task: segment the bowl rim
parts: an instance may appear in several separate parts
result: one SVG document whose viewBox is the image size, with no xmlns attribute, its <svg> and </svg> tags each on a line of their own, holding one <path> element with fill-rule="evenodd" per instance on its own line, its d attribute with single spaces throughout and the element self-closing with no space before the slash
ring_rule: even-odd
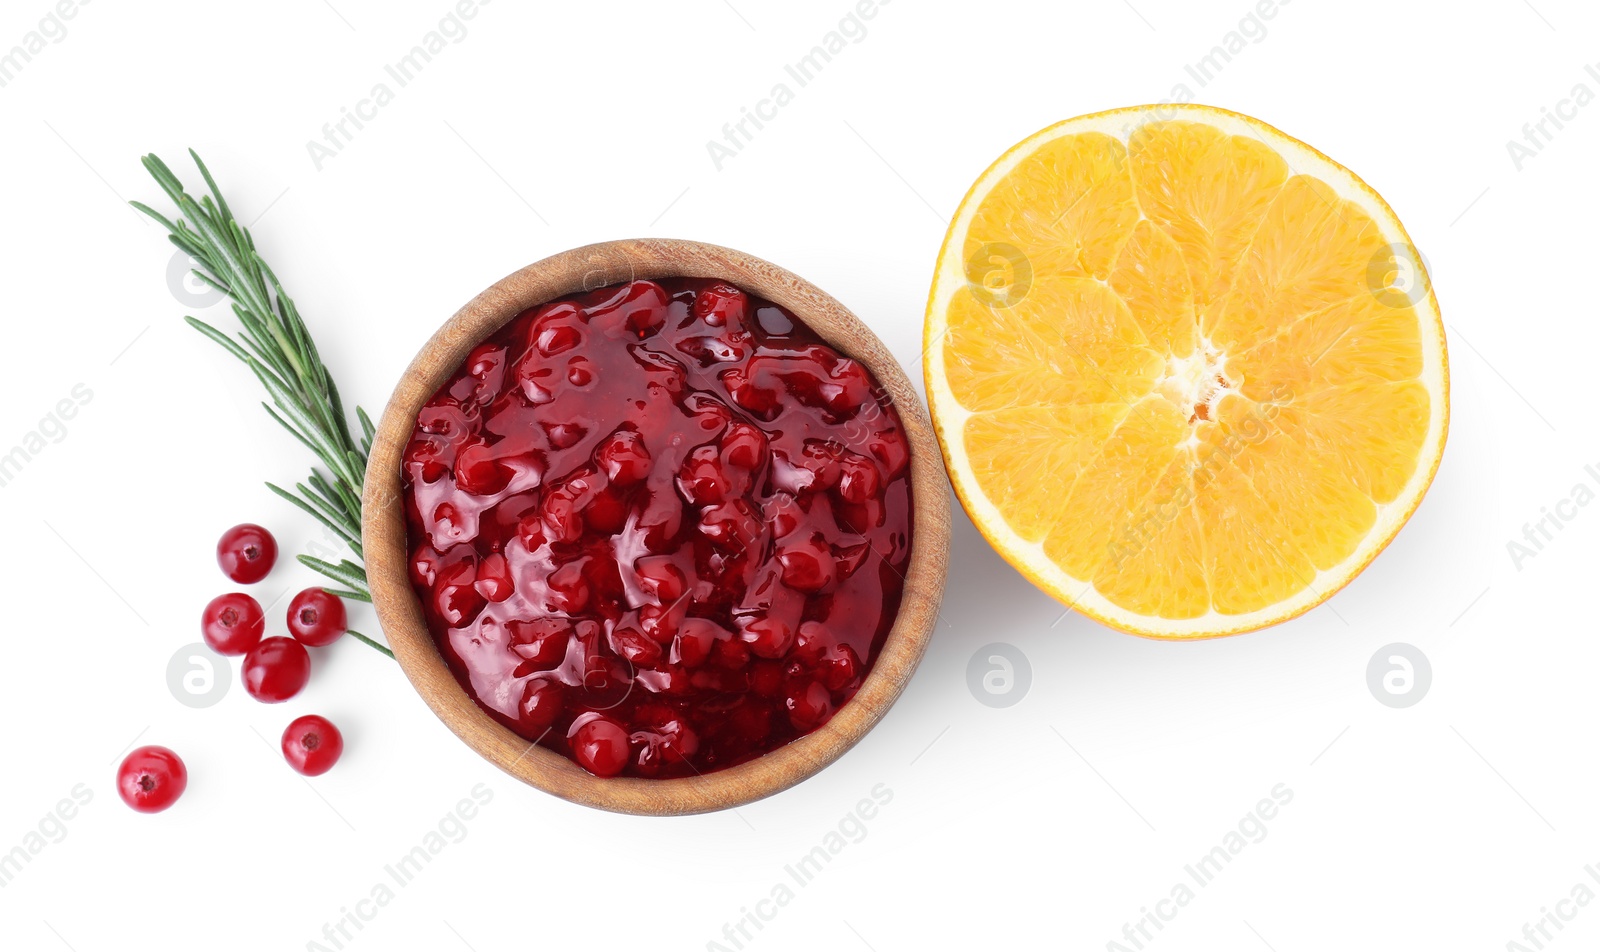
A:
<svg viewBox="0 0 1600 952">
<path fill-rule="evenodd" d="M 877 336 L 837 300 L 795 274 L 762 259 L 716 245 L 676 239 L 626 239 L 588 245 L 552 255 L 500 279 L 461 308 L 423 345 L 396 385 L 376 428 L 364 481 L 362 543 L 369 584 L 379 622 L 402 670 L 429 707 L 469 747 L 513 777 L 572 802 L 619 813 L 642 815 L 681 815 L 733 808 L 781 791 L 810 777 L 856 745 L 900 695 L 926 649 L 937 619 L 947 568 L 950 515 L 946 476 L 931 422 L 906 373 Z M 694 777 L 662 779 L 593 776 L 565 756 L 527 740 L 488 716 L 461 687 L 436 647 L 408 578 L 409 545 L 401 491 L 401 459 L 420 408 L 459 367 L 472 348 L 526 310 L 562 296 L 632 280 L 665 277 L 721 278 L 792 311 L 834 348 L 866 365 L 900 416 L 910 449 L 912 543 L 900 609 L 877 660 L 857 693 L 823 727 L 746 763 Z"/>
</svg>

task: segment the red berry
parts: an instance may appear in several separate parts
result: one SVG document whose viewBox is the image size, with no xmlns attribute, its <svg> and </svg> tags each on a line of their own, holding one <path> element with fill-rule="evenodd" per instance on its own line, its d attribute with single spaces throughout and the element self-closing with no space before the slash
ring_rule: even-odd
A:
<svg viewBox="0 0 1600 952">
<path fill-rule="evenodd" d="M 522 695 L 518 711 L 520 724 L 524 729 L 542 732 L 552 724 L 564 706 L 562 683 L 553 678 L 531 678 Z"/>
<path fill-rule="evenodd" d="M 824 663 L 819 669 L 824 683 L 830 691 L 839 691 L 844 689 L 855 681 L 860 670 L 859 658 L 849 645 L 838 644 L 826 651 Z"/>
<path fill-rule="evenodd" d="M 596 375 L 592 363 L 583 357 L 574 357 L 569 360 L 567 375 L 568 382 L 577 387 L 586 387 L 593 383 Z"/>
<path fill-rule="evenodd" d="M 823 723 L 832 715 L 833 709 L 831 699 L 826 688 L 818 682 L 810 681 L 793 686 L 786 695 L 785 702 L 791 722 L 797 730 L 811 730 Z"/>
<path fill-rule="evenodd" d="M 751 653 L 760 658 L 775 659 L 783 657 L 794 645 L 794 631 L 790 626 L 779 619 L 769 616 L 758 618 L 743 625 L 744 641 L 749 645 Z"/>
<path fill-rule="evenodd" d="M 298 772 L 307 776 L 317 776 L 326 772 L 335 765 L 343 751 L 343 740 L 340 732 L 329 720 L 317 715 L 305 715 L 292 721 L 282 735 L 281 748 L 287 762 Z"/>
<path fill-rule="evenodd" d="M 694 315 L 714 327 L 731 327 L 736 329 L 744 326 L 749 297 L 740 289 L 724 283 L 716 283 L 699 292 L 696 296 L 693 307 Z"/>
<path fill-rule="evenodd" d="M 878 495 L 881 487 L 881 478 L 877 467 L 869 460 L 863 457 L 851 455 L 840 462 L 840 477 L 837 490 L 841 498 L 848 502 L 861 504 Z"/>
<path fill-rule="evenodd" d="M 592 588 L 584 571 L 587 561 L 586 557 L 561 566 L 549 575 L 547 583 L 550 595 L 550 608 L 569 614 L 579 613 L 588 605 L 592 592 Z"/>
<path fill-rule="evenodd" d="M 536 347 L 542 356 L 551 357 L 576 347 L 581 343 L 581 334 L 577 327 L 565 324 L 556 324 L 547 327 L 540 332 L 535 342 Z"/>
<path fill-rule="evenodd" d="M 634 280 L 623 289 L 622 300 L 616 312 L 623 316 L 624 327 L 636 337 L 642 339 L 653 335 L 665 325 L 668 300 L 665 290 L 657 282 L 646 280 Z"/>
<path fill-rule="evenodd" d="M 248 652 L 244 659 L 241 672 L 245 689 L 253 698 L 266 703 L 278 703 L 293 697 L 307 684 L 310 674 L 310 658 L 304 646 L 294 639 L 283 637 L 272 637 L 263 640 Z"/>
<path fill-rule="evenodd" d="M 730 639 L 729 633 L 714 621 L 702 618 L 685 618 L 681 624 L 673 644 L 670 661 L 688 668 L 696 668 L 703 664 L 720 638 L 725 641 Z"/>
<path fill-rule="evenodd" d="M 551 617 L 529 620 L 516 620 L 509 622 L 511 649 L 515 654 L 541 668 L 550 668 L 564 659 L 574 628 L 569 620 Z"/>
<path fill-rule="evenodd" d="M 731 425 L 721 439 L 722 458 L 728 465 L 751 472 L 760 467 L 767 459 L 769 452 L 768 440 L 761 430 L 748 423 L 741 422 Z"/>
<path fill-rule="evenodd" d="M 715 446 L 708 445 L 693 449 L 679 472 L 678 485 L 685 499 L 696 505 L 715 505 L 723 502 L 730 486 L 730 480 Z"/>
<path fill-rule="evenodd" d="M 597 776 L 606 777 L 614 776 L 622 771 L 629 761 L 630 745 L 628 733 L 614 721 L 598 716 L 584 722 L 573 731 L 569 740 L 574 757 L 581 766 Z"/>
<path fill-rule="evenodd" d="M 820 591 L 833 582 L 836 574 L 836 563 L 829 547 L 818 535 L 809 538 L 787 543 L 778 550 L 777 557 L 781 565 L 784 584 L 798 591 L 809 593 Z"/>
<path fill-rule="evenodd" d="M 871 398 L 873 385 L 869 374 L 861 364 L 847 358 L 841 358 L 829 374 L 829 379 L 822 389 L 823 398 L 828 408 L 842 415 L 852 415 Z"/>
<path fill-rule="evenodd" d="M 433 607 L 438 614 L 449 626 L 458 628 L 468 625 L 485 606 L 485 599 L 476 589 L 476 567 L 470 559 L 439 571 L 433 590 Z"/>
<path fill-rule="evenodd" d="M 230 593 L 216 597 L 205 606 L 202 618 L 202 634 L 207 645 L 221 655 L 241 655 L 253 648 L 261 639 L 264 632 L 264 613 L 257 600 L 245 593 Z"/>
<path fill-rule="evenodd" d="M 660 604 L 669 605 L 678 601 L 684 593 L 685 579 L 683 574 L 674 563 L 671 556 L 659 555 L 651 555 L 638 558 L 634 566 L 640 587 L 648 594 L 656 598 Z"/>
<path fill-rule="evenodd" d="M 456 482 L 460 488 L 474 495 L 492 495 L 504 489 L 513 475 L 512 471 L 499 461 L 497 450 L 484 442 L 476 440 L 465 445 L 458 454 L 455 465 Z"/>
<path fill-rule="evenodd" d="M 243 584 L 249 584 L 259 581 L 266 576 L 273 566 L 277 555 L 277 545 L 273 536 L 263 527 L 253 524 L 242 524 L 229 529 L 220 539 L 217 546 L 217 561 L 225 575 L 233 581 Z"/>
<path fill-rule="evenodd" d="M 291 602 L 287 614 L 288 628 L 295 639 L 304 645 L 318 647 L 329 645 L 340 637 L 347 629 L 347 617 L 342 601 L 336 596 L 319 587 L 312 587 L 299 592 Z"/>
<path fill-rule="evenodd" d="M 496 552 L 485 557 L 477 569 L 476 581 L 474 586 L 477 592 L 490 602 L 500 602 L 510 597 L 514 590 L 514 585 L 507 560 L 502 553 Z"/>
<path fill-rule="evenodd" d="M 187 784 L 187 771 L 183 762 L 176 753 L 166 747 L 150 745 L 135 749 L 123 759 L 117 774 L 117 788 L 122 799 L 130 808 L 143 813 L 157 813 L 169 808 L 185 791 Z"/>
<path fill-rule="evenodd" d="M 651 456 L 641 435 L 633 430 L 621 429 L 607 437 L 596 450 L 596 462 L 613 485 L 622 486 L 634 485 L 644 480 L 650 474 Z"/>
<path fill-rule="evenodd" d="M 772 528 L 773 538 L 781 540 L 799 527 L 806 514 L 799 505 L 795 497 L 788 493 L 775 493 L 765 509 L 765 515 Z"/>
<path fill-rule="evenodd" d="M 699 531 L 716 546 L 736 552 L 749 550 L 759 538 L 762 530 L 762 523 L 749 504 L 742 499 L 735 500 L 707 508 L 702 516 Z"/>
<path fill-rule="evenodd" d="M 748 663 L 750 656 L 749 646 L 745 642 L 732 638 L 728 638 L 714 642 L 711 660 L 714 665 L 725 670 L 738 670 Z"/>
<path fill-rule="evenodd" d="M 619 532 L 624 528 L 629 512 L 627 500 L 614 489 L 609 487 L 596 494 L 584 510 L 583 517 L 588 526 L 597 533 L 604 535 L 611 535 Z"/>
<path fill-rule="evenodd" d="M 608 640 L 608 646 L 615 653 L 636 666 L 653 667 L 660 659 L 662 653 L 660 645 L 640 629 L 619 625 L 612 630 Z"/>
</svg>

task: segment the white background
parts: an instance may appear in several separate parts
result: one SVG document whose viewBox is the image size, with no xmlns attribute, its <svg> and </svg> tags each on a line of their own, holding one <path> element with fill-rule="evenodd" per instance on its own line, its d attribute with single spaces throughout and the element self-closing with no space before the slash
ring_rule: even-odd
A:
<svg viewBox="0 0 1600 952">
<path fill-rule="evenodd" d="M 285 0 L 275 3 L 96 1 L 0 90 L 5 175 L 0 181 L 0 453 L 22 440 L 80 382 L 93 398 L 0 493 L 5 631 L 0 853 L 18 845 L 77 783 L 94 798 L 0 893 L 0 931 L 8 948 L 302 949 L 342 916 L 480 782 L 494 800 L 346 949 L 707 948 L 879 783 L 894 800 L 745 947 L 751 949 L 1106 948 L 1279 783 L 1294 799 L 1147 949 L 1502 949 L 1600 863 L 1594 768 L 1598 506 L 1582 507 L 1541 553 L 1515 566 L 1506 544 L 1600 469 L 1595 413 L 1598 102 L 1585 107 L 1519 172 L 1505 146 L 1582 82 L 1599 95 L 1600 12 L 1578 0 L 1290 2 L 1203 88 L 1187 71 L 1253 9 L 1245 0 L 942 4 L 896 0 L 720 172 L 705 148 L 853 8 L 853 0 L 527 4 L 496 0 L 320 172 L 306 148 L 451 10 L 447 0 Z M 236 688 L 209 710 L 180 706 L 166 686 L 168 657 L 197 638 L 200 607 L 227 588 L 211 552 L 224 527 L 253 519 L 277 532 L 285 559 L 257 592 L 264 602 L 317 580 L 288 558 L 319 538 L 312 524 L 261 486 L 304 478 L 307 454 L 264 415 L 253 378 L 180 321 L 193 291 L 164 278 L 173 250 L 122 201 L 161 197 L 136 160 L 153 149 L 195 186 L 182 150 L 197 147 L 306 315 L 349 401 L 378 411 L 405 364 L 439 323 L 484 286 L 534 259 L 594 240 L 655 234 L 724 243 L 783 264 L 835 294 L 873 326 L 917 379 L 922 309 L 946 218 L 989 160 L 1039 127 L 1086 112 L 1170 98 L 1181 83 L 1198 99 L 1256 115 L 1347 164 L 1389 199 L 1430 261 L 1452 348 L 1453 425 L 1442 469 L 1413 521 L 1368 571 L 1323 607 L 1274 630 L 1206 643 L 1162 644 L 1121 635 L 1063 611 L 994 555 L 958 510 L 942 625 L 905 697 L 855 750 L 803 786 L 735 812 L 675 820 L 612 816 L 561 802 L 503 776 L 448 734 L 389 660 L 349 639 L 317 654 L 311 688 L 284 706 L 260 706 Z M 167 814 L 138 816 L 116 799 L 114 764 L 134 742 L 171 745 L 190 765 L 189 793 Z M 344 727 L 348 752 L 332 774 L 306 782 L 274 750 L 286 721 L 315 711 Z M 1391 642 L 1412 643 L 1432 660 L 1432 688 L 1414 708 L 1383 707 L 1366 687 L 1368 659 Z M 968 691 L 968 662 L 989 642 L 1010 643 L 1030 661 L 1032 685 L 1020 704 L 994 710 Z M 0 12 L 0 51 L 23 39 L 52 8 L 48 0 L 6 0 Z M 1555 949 L 1600 942 L 1600 905 L 1571 906 Z"/>
</svg>

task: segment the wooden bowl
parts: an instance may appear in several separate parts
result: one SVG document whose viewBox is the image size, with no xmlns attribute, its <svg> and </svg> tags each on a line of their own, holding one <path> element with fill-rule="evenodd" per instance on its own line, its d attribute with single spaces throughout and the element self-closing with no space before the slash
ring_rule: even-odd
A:
<svg viewBox="0 0 1600 952">
<path fill-rule="evenodd" d="M 688 241 L 645 239 L 592 244 L 544 259 L 500 280 L 464 306 L 425 344 L 398 384 L 378 425 L 364 482 L 362 549 L 378 619 L 401 667 L 428 705 L 469 746 L 512 776 L 570 801 L 622 813 L 675 816 L 735 807 L 777 792 L 806 779 L 856 744 L 897 699 L 923 654 L 932 633 L 946 575 L 949 512 L 942 459 L 926 413 L 904 372 L 878 338 L 835 298 L 780 267 L 730 249 Z M 722 278 L 792 311 L 833 347 L 865 365 L 890 395 L 909 441 L 912 500 L 912 547 L 900 611 L 878 658 L 857 694 L 818 730 L 742 765 L 689 779 L 598 778 L 559 753 L 529 742 L 489 717 L 463 690 L 438 651 L 408 577 L 409 542 L 401 492 L 402 455 L 422 406 L 457 369 L 474 346 L 527 309 L 568 294 L 630 280 L 675 276 Z"/>
</svg>

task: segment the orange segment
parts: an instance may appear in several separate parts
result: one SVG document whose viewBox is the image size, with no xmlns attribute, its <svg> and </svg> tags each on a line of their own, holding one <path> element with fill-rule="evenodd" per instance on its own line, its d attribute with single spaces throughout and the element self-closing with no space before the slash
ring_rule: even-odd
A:
<svg viewBox="0 0 1600 952">
<path fill-rule="evenodd" d="M 1242 398 L 1229 398 L 1219 409 L 1218 433 L 1239 440 L 1228 460 L 1255 490 L 1253 498 L 1260 503 L 1259 517 L 1270 520 L 1275 531 L 1268 533 L 1318 571 L 1332 568 L 1348 555 L 1373 526 L 1378 512 L 1373 502 L 1342 469 L 1319 462 L 1297 438 L 1298 432 L 1281 427 L 1282 407 L 1257 404 Z"/>
<path fill-rule="evenodd" d="M 1077 136 L 1064 136 L 1040 147 L 999 186 L 984 196 L 975 214 L 975 224 L 963 246 L 963 262 L 986 256 L 986 245 L 1009 244 L 1021 250 L 1035 274 L 1104 277 L 1118 249 L 1138 219 L 1124 143 L 1105 134 L 1091 133 Z"/>
<path fill-rule="evenodd" d="M 1169 467 L 1133 515 L 1112 535 L 1108 555 L 1092 579 L 1094 588 L 1119 607 L 1139 614 L 1174 619 L 1189 619 L 1205 614 L 1211 603 L 1203 529 L 1195 503 L 1194 473 L 1197 463 L 1190 451 L 1176 452 Z M 1164 583 L 1153 587 L 1144 580 L 1160 578 Z"/>
<path fill-rule="evenodd" d="M 1188 425 L 1176 406 L 1162 397 L 1150 396 L 1136 403 L 1111 435 L 1102 441 L 1073 484 L 1065 488 L 1064 518 L 1058 520 L 1045 540 L 1045 553 L 1075 577 L 1091 579 L 1100 565 L 1110 559 L 1133 526 L 1142 504 L 1154 491 L 1179 452 L 1179 443 L 1188 436 Z"/>
<path fill-rule="evenodd" d="M 1139 203 L 1145 216 L 1173 237 L 1187 261 L 1197 309 L 1202 320 L 1227 292 L 1239 258 L 1251 241 L 1267 209 L 1288 176 L 1288 166 L 1279 154 L 1263 143 L 1244 136 L 1228 134 L 1213 126 L 1194 122 L 1151 122 L 1135 130 L 1129 142 L 1129 154 Z"/>
<path fill-rule="evenodd" d="M 1204 106 L 1178 106 L 1176 120 L 1150 121 L 1142 109 L 1090 116 L 1044 130 L 1006 154 L 979 180 L 952 221 L 930 296 L 924 369 L 930 406 L 954 487 L 977 526 L 1006 558 L 1053 596 L 1116 628 L 1154 637 L 1191 639 L 1260 628 L 1302 614 L 1348 583 L 1396 534 L 1424 495 L 1441 456 L 1448 419 L 1448 373 L 1441 319 L 1424 273 L 1411 300 L 1380 283 L 1402 257 L 1420 260 L 1390 208 L 1355 176 L 1311 148 L 1253 119 Z"/>
<path fill-rule="evenodd" d="M 1325 182 L 1300 174 L 1289 181 L 1272 204 L 1235 277 L 1224 308 L 1214 321 L 1204 322 L 1207 335 L 1222 349 L 1240 350 L 1263 342 L 1292 320 L 1361 296 L 1373 298 L 1377 289 L 1369 287 L 1368 266 L 1388 245 L 1374 221 L 1353 203 L 1341 199 Z"/>
<path fill-rule="evenodd" d="M 1169 236 L 1147 220 L 1141 220 L 1122 249 L 1109 278 L 1110 287 L 1119 295 L 1142 330 L 1150 348 L 1159 354 L 1185 357 L 1193 353 L 1199 337 L 1187 267 L 1182 252 Z"/>
<path fill-rule="evenodd" d="M 1380 504 L 1394 501 L 1413 476 L 1429 427 L 1431 397 L 1425 386 L 1417 380 L 1395 382 L 1387 381 L 1334 388 L 1314 393 L 1296 401 L 1305 411 L 1300 438 L 1321 465 L 1332 466 L 1346 474 L 1361 491 Z"/>
<path fill-rule="evenodd" d="M 998 410 L 974 415 L 966 422 L 964 438 L 984 492 L 1007 512 L 1012 527 L 1027 541 L 1039 541 L 1058 520 L 1067 502 L 1066 489 L 1074 484 L 1083 468 L 1094 459 L 1097 450 L 1123 420 L 1131 408 L 1122 404 L 1086 404 L 1068 407 L 1026 407 Z"/>
<path fill-rule="evenodd" d="M 1302 590 L 1316 573 L 1308 560 L 1290 545 L 1286 533 L 1272 521 L 1269 509 L 1245 475 L 1226 457 L 1219 462 L 1211 479 L 1205 484 L 1197 499 L 1198 518 L 1205 527 L 1207 547 L 1205 566 L 1213 610 L 1230 616 L 1259 610 L 1262 605 L 1278 603 Z"/>
<path fill-rule="evenodd" d="M 1390 307 L 1373 294 L 1364 293 L 1299 318 L 1228 361 L 1228 370 L 1241 378 L 1241 392 L 1254 399 L 1283 399 L 1366 378 L 1396 381 L 1415 379 L 1423 369 L 1418 319 L 1413 307 Z"/>
<path fill-rule="evenodd" d="M 1012 307 L 991 307 L 966 287 L 952 301 L 943 345 L 946 373 L 953 393 L 966 409 L 982 411 L 1019 406 L 1067 406 L 1083 403 L 1126 402 L 1146 392 L 1162 361 L 1146 344 L 1145 336 L 1120 298 L 1105 285 L 1090 279 L 1045 275 L 1035 277 L 1026 296 Z"/>
</svg>

